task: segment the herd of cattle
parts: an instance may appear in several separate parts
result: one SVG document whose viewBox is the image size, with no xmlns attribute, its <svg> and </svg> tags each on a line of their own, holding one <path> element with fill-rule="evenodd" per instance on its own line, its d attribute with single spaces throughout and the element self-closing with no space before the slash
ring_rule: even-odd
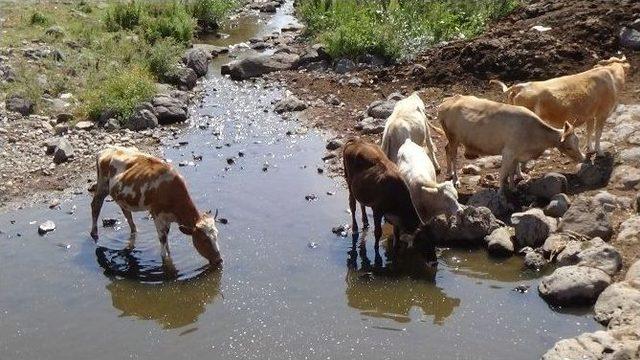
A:
<svg viewBox="0 0 640 360">
<path fill-rule="evenodd" d="M 357 231 L 356 202 L 360 203 L 364 228 L 368 226 L 366 207 L 372 208 L 376 249 L 382 234 L 381 222 L 383 217 L 394 227 L 393 248 L 404 241 L 426 255 L 429 263 L 436 264 L 435 245 L 430 239 L 427 224 L 434 216 L 457 213 L 463 206 L 458 202 L 457 151 L 460 144 L 464 145 L 467 159 L 490 155 L 502 155 L 501 190 L 513 189 L 516 177 L 521 175 L 521 163 L 538 158 L 545 150 L 555 147 L 576 161 L 585 159 L 573 128 L 586 123 L 586 150 L 601 153 L 600 139 L 605 121 L 616 107 L 630 65 L 625 58 L 611 57 L 585 72 L 544 81 L 517 84 L 509 87 L 496 80 L 508 97 L 505 104 L 471 96 L 455 95 L 444 100 L 438 107 L 438 117 L 442 130 L 427 120 L 424 104 L 417 93 L 397 102 L 393 112 L 387 120 L 381 146 L 356 138 L 347 141 L 343 148 L 344 171 L 348 187 L 353 232 Z M 130 212 L 149 211 L 153 217 L 161 245 L 163 259 L 170 260 L 167 238 L 171 223 L 176 222 L 183 233 L 191 235 L 195 249 L 214 266 L 223 261 L 217 244 L 218 233 L 215 217 L 199 212 L 188 193 L 184 180 L 172 166 L 160 159 L 131 148 L 111 147 L 99 153 L 97 159 L 97 185 L 92 204 L 92 238 L 98 239 L 97 222 L 104 199 L 109 195 L 121 208 L 133 235 L 137 231 Z M 436 175 L 440 170 L 430 132 L 430 128 L 446 136 L 448 143 L 445 148 L 449 181 L 438 183 Z M 590 140 L 595 129 L 595 147 Z"/>
</svg>

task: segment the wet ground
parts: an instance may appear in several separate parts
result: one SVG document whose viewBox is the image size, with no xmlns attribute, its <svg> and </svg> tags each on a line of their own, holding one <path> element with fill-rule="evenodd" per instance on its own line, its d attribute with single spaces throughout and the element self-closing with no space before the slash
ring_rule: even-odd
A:
<svg viewBox="0 0 640 360">
<path fill-rule="evenodd" d="M 59 209 L 38 206 L 0 215 L 0 359 L 118 359 L 283 358 L 338 359 L 342 358 L 535 359 L 557 340 L 600 328 L 588 312 L 570 313 L 548 307 L 536 292 L 539 274 L 523 271 L 521 258 L 493 260 L 482 250 L 441 250 L 438 272 L 429 276 L 409 270 L 397 271 L 398 264 L 389 264 L 383 249 L 377 258 L 373 250 L 372 232 L 355 239 L 332 234 L 331 227 L 348 222 L 346 194 L 340 183 L 319 173 L 325 141 L 323 135 L 272 113 L 272 102 L 282 97 L 283 89 L 265 88 L 263 83 L 238 83 L 213 75 L 207 80 L 202 108 L 196 106 L 193 127 L 163 148 L 164 156 L 175 164 L 186 162 L 179 170 L 185 176 L 196 204 L 203 210 L 218 210 L 229 224 L 219 226 L 224 265 L 222 271 L 209 270 L 185 237 L 174 227 L 169 238 L 178 279 L 170 280 L 163 270 L 155 228 L 143 212 L 133 215 L 139 229 L 135 251 L 123 251 L 130 235 L 116 204 L 106 203 L 101 217 L 121 219 L 115 228 L 100 228 L 101 237 L 96 247 L 88 234 L 90 226 L 89 195 L 78 195 L 63 202 Z M 37 224 L 50 218 L 58 228 L 45 236 L 38 236 Z M 521 284 L 532 286 L 524 293 L 511 290 Z M 280 13 L 275 20 L 287 24 Z M 251 31 L 265 31 L 262 24 Z M 313 193 L 317 200 L 304 199 Z"/>
</svg>

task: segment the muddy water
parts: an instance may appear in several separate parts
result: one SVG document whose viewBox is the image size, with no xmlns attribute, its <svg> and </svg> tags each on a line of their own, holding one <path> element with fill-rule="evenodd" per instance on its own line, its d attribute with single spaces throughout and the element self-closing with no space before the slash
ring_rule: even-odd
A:
<svg viewBox="0 0 640 360">
<path fill-rule="evenodd" d="M 265 88 L 261 83 L 237 84 L 216 75 L 206 81 L 203 106 L 194 108 L 194 126 L 165 145 L 164 156 L 175 163 L 193 161 L 193 165 L 178 168 L 188 182 L 196 203 L 203 209 L 218 209 L 229 224 L 220 225 L 220 245 L 226 263 L 221 271 L 208 271 L 186 238 L 173 228 L 169 239 L 178 278 L 163 271 L 154 225 L 141 213 L 133 215 L 139 230 L 135 251 L 124 250 L 129 240 L 127 228 L 122 222 L 113 228 L 101 228 L 97 247 L 88 236 L 90 222 L 88 194 L 65 200 L 57 211 L 42 205 L 0 215 L 0 359 L 176 359 L 281 358 L 340 359 L 348 358 L 535 359 L 558 339 L 599 328 L 587 311 L 570 313 L 546 306 L 535 290 L 540 274 L 522 271 L 522 259 L 493 260 L 480 250 L 441 250 L 438 273 L 425 275 L 388 263 L 383 250 L 377 257 L 372 248 L 372 233 L 356 238 L 335 236 L 330 228 L 348 221 L 346 193 L 338 182 L 318 173 L 324 142 L 322 135 L 272 114 L 272 101 L 282 97 L 282 89 Z M 47 219 L 56 221 L 57 231 L 38 237 L 36 224 Z M 115 204 L 106 202 L 102 216 L 123 219 Z M 532 286 L 526 294 L 511 290 L 520 283 Z M 269 25 L 265 22 L 244 35 L 249 38 Z M 304 200 L 308 194 L 318 195 L 315 201 Z M 202 155 L 202 161 L 194 161 L 192 155 Z M 173 147 L 183 140 L 189 144 Z"/>
</svg>

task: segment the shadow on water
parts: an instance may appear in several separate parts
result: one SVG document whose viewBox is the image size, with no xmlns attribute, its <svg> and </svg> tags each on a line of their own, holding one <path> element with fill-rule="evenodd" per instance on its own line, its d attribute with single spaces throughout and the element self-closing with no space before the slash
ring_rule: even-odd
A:
<svg viewBox="0 0 640 360">
<path fill-rule="evenodd" d="M 374 250 L 374 259 L 373 264 L 367 253 L 365 238 L 368 233 L 364 232 L 360 234 L 353 234 L 352 246 L 348 253 L 346 281 L 346 293 L 348 305 L 353 308 L 360 310 L 362 315 L 375 318 L 386 318 L 402 323 L 407 323 L 411 321 L 410 312 L 415 307 L 419 308 L 425 316 L 433 316 L 433 324 L 443 325 L 445 321 L 461 303 L 460 299 L 450 297 L 440 288 L 436 284 L 436 270 L 426 269 L 423 257 L 411 252 L 405 252 L 395 256 L 385 264 L 379 252 Z M 363 236 L 359 243 L 359 235 Z M 358 257 L 361 261 L 358 267 Z"/>
</svg>

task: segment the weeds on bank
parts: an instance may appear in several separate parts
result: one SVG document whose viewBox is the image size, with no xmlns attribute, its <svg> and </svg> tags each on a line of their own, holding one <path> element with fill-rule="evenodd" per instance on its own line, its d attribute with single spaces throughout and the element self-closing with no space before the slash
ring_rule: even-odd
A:
<svg viewBox="0 0 640 360">
<path fill-rule="evenodd" d="M 410 58 L 426 48 L 440 42 L 458 38 L 466 38 L 476 36 L 482 32 L 488 22 L 506 15 L 518 6 L 519 0 L 481 0 L 469 1 L 447 0 L 388 0 L 370 1 L 348 0 L 298 0 L 297 11 L 307 26 L 307 33 L 326 44 L 328 52 L 335 57 L 349 57 L 353 58 L 366 53 L 379 55 L 392 60 L 404 58 Z"/>
<path fill-rule="evenodd" d="M 155 93 L 154 81 L 162 81 L 164 74 L 175 66 L 186 47 L 198 31 L 214 30 L 226 19 L 229 13 L 241 5 L 241 0 L 126 0 L 109 2 L 105 8 L 92 1 L 81 0 L 70 2 L 44 1 L 33 4 L 18 3 L 0 4 L 0 12 L 5 20 L 1 25 L 0 50 L 12 48 L 13 53 L 9 61 L 16 73 L 16 82 L 0 83 L 0 100 L 11 94 L 18 93 L 34 101 L 41 110 L 47 103 L 42 97 L 56 98 L 62 92 L 72 92 L 80 102 L 75 110 L 78 116 L 96 118 L 102 110 L 113 110 L 123 118 L 129 115 L 137 103 L 147 99 Z M 44 46 L 61 51 L 64 55 L 64 61 L 57 61 L 53 59 L 27 60 L 21 52 L 28 47 L 38 48 Z M 46 30 L 53 26 L 63 28 L 63 34 L 46 35 Z"/>
</svg>

